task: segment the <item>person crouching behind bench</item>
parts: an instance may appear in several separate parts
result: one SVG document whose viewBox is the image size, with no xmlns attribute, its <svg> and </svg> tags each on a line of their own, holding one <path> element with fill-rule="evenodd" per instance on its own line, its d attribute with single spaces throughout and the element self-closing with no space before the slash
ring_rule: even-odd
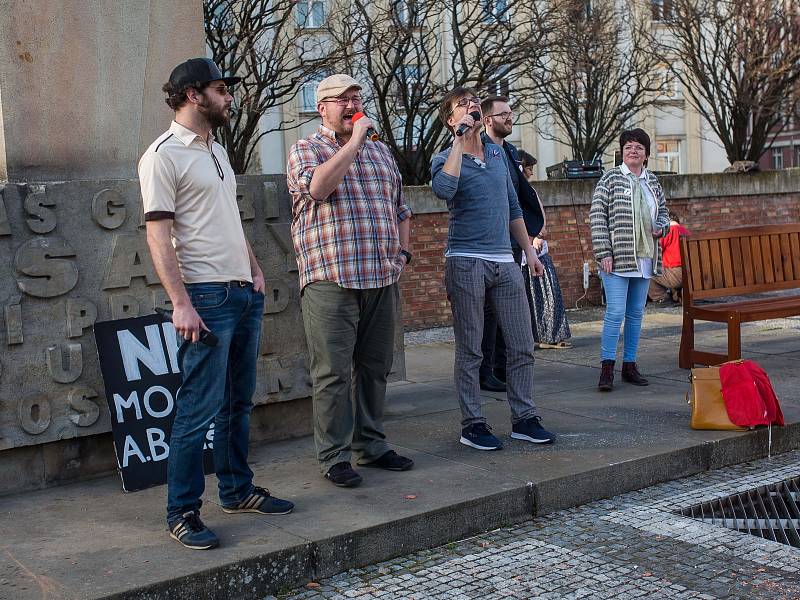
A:
<svg viewBox="0 0 800 600">
<path fill-rule="evenodd" d="M 502 147 L 481 141 L 479 121 L 470 112 L 480 113 L 480 100 L 471 88 L 456 88 L 445 95 L 439 108 L 442 121 L 454 134 L 461 125 L 468 127 L 462 135 L 454 135 L 453 146 L 436 155 L 432 161 L 432 188 L 435 195 L 447 202 L 450 217 L 446 253 L 445 283 L 452 310 L 456 346 L 454 376 L 462 417 L 461 443 L 480 450 L 497 450 L 503 447 L 482 415 L 479 386 L 479 369 L 482 359 L 481 346 L 485 301 L 491 302 L 507 346 L 507 393 L 512 415 L 512 438 L 538 443 L 551 443 L 556 437 L 542 427 L 533 398 L 534 343 L 522 272 L 514 261 L 508 233 L 509 229 L 525 254 L 529 267 L 535 276 L 542 276 L 543 269 L 530 242 Z"/>
<path fill-rule="evenodd" d="M 225 77 L 209 58 L 193 58 L 175 67 L 163 88 L 167 103 L 176 113 L 169 129 L 155 140 L 141 158 L 138 166 L 148 243 L 156 271 L 174 307 L 172 318 L 180 345 L 177 356 L 183 381 L 175 403 L 175 416 L 169 443 L 167 521 L 171 537 L 191 549 L 207 549 L 219 545 L 218 537 L 200 521 L 201 497 L 204 491 L 203 447 L 209 426 L 214 421 L 214 463 L 222 509 L 226 513 L 288 514 L 294 505 L 253 484 L 253 473 L 248 465 L 249 421 L 256 381 L 256 368 L 264 300 L 264 275 L 243 232 L 236 194 L 236 178 L 224 148 L 215 141 L 211 130 L 229 122 L 232 99 L 230 87 L 240 80 L 236 77 Z M 200 342 L 200 330 L 211 330 L 219 340 L 215 347 Z"/>
</svg>

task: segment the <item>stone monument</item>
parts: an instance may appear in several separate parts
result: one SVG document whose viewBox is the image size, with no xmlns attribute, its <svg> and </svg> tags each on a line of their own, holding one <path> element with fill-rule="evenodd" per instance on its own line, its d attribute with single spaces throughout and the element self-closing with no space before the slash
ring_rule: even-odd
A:
<svg viewBox="0 0 800 600">
<path fill-rule="evenodd" d="M 136 169 L 137 158 L 156 136 L 167 128 L 172 115 L 160 90 L 172 67 L 187 58 L 205 54 L 201 1 L 149 2 L 130 0 L 82 2 L 3 0 L 0 15 L 0 34 L 7 51 L 0 60 L 0 293 L 0 493 L 32 489 L 112 470 L 116 465 L 110 433 L 110 423 L 91 325 L 96 321 L 149 314 L 155 306 L 168 307 L 168 298 L 160 285 L 146 245 Z M 245 231 L 266 275 L 267 285 L 252 440 L 279 439 L 311 431 L 310 383 L 300 307 L 297 268 L 289 232 L 291 210 L 284 176 L 238 176 L 238 201 Z M 403 376 L 402 325 L 398 329 L 393 377 Z"/>
</svg>

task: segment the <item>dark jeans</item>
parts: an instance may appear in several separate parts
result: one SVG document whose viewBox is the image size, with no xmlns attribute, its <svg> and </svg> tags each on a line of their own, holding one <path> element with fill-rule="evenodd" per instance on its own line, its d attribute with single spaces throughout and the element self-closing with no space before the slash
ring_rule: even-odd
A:
<svg viewBox="0 0 800 600">
<path fill-rule="evenodd" d="M 249 420 L 256 380 L 256 370 L 264 296 L 253 291 L 252 286 L 230 288 L 218 282 L 186 285 L 192 303 L 208 328 L 220 339 L 215 347 L 179 339 L 178 359 L 183 382 L 176 399 L 176 412 L 169 444 L 167 521 L 171 521 L 188 511 L 200 508 L 205 481 L 203 469 L 203 446 L 210 423 L 214 422 L 214 464 L 219 484 L 219 497 L 223 505 L 236 505 L 253 491 L 252 472 L 248 465 Z"/>
</svg>

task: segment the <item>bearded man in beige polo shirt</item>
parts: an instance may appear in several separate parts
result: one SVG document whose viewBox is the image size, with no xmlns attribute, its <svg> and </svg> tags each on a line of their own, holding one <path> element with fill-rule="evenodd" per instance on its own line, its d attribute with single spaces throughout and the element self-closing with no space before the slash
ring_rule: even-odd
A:
<svg viewBox="0 0 800 600">
<path fill-rule="evenodd" d="M 243 232 L 236 197 L 236 179 L 224 148 L 214 141 L 212 129 L 228 123 L 232 99 L 229 87 L 240 79 L 224 76 L 210 59 L 195 57 L 175 67 L 165 88 L 167 104 L 176 111 L 171 127 L 150 146 L 138 163 L 149 247 L 158 275 L 173 304 L 173 321 L 179 340 L 178 360 L 183 382 L 176 399 L 175 417 L 169 443 L 167 521 L 171 537 L 190 549 L 207 549 L 218 545 L 218 538 L 200 520 L 201 497 L 204 490 L 203 447 L 210 424 L 214 422 L 214 463 L 222 508 L 227 513 L 287 514 L 294 508 L 291 502 L 275 498 L 266 489 L 252 485 L 253 474 L 248 465 L 249 418 L 252 407 L 264 296 L 264 276 Z M 212 331 L 219 341 L 216 345 L 203 343 L 202 330 Z"/>
</svg>

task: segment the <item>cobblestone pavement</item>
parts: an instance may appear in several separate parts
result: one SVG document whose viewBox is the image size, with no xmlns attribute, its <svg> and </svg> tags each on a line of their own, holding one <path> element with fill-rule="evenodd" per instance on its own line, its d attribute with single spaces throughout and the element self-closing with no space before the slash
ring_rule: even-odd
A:
<svg viewBox="0 0 800 600">
<path fill-rule="evenodd" d="M 660 485 L 545 516 L 526 523 L 360 569 L 355 569 L 278 596 L 280 600 L 343 599 L 438 599 L 655 598 L 681 599 L 686 598 L 800 598 L 800 550 L 675 514 L 677 509 L 800 475 L 800 452 L 794 452 Z"/>
</svg>

